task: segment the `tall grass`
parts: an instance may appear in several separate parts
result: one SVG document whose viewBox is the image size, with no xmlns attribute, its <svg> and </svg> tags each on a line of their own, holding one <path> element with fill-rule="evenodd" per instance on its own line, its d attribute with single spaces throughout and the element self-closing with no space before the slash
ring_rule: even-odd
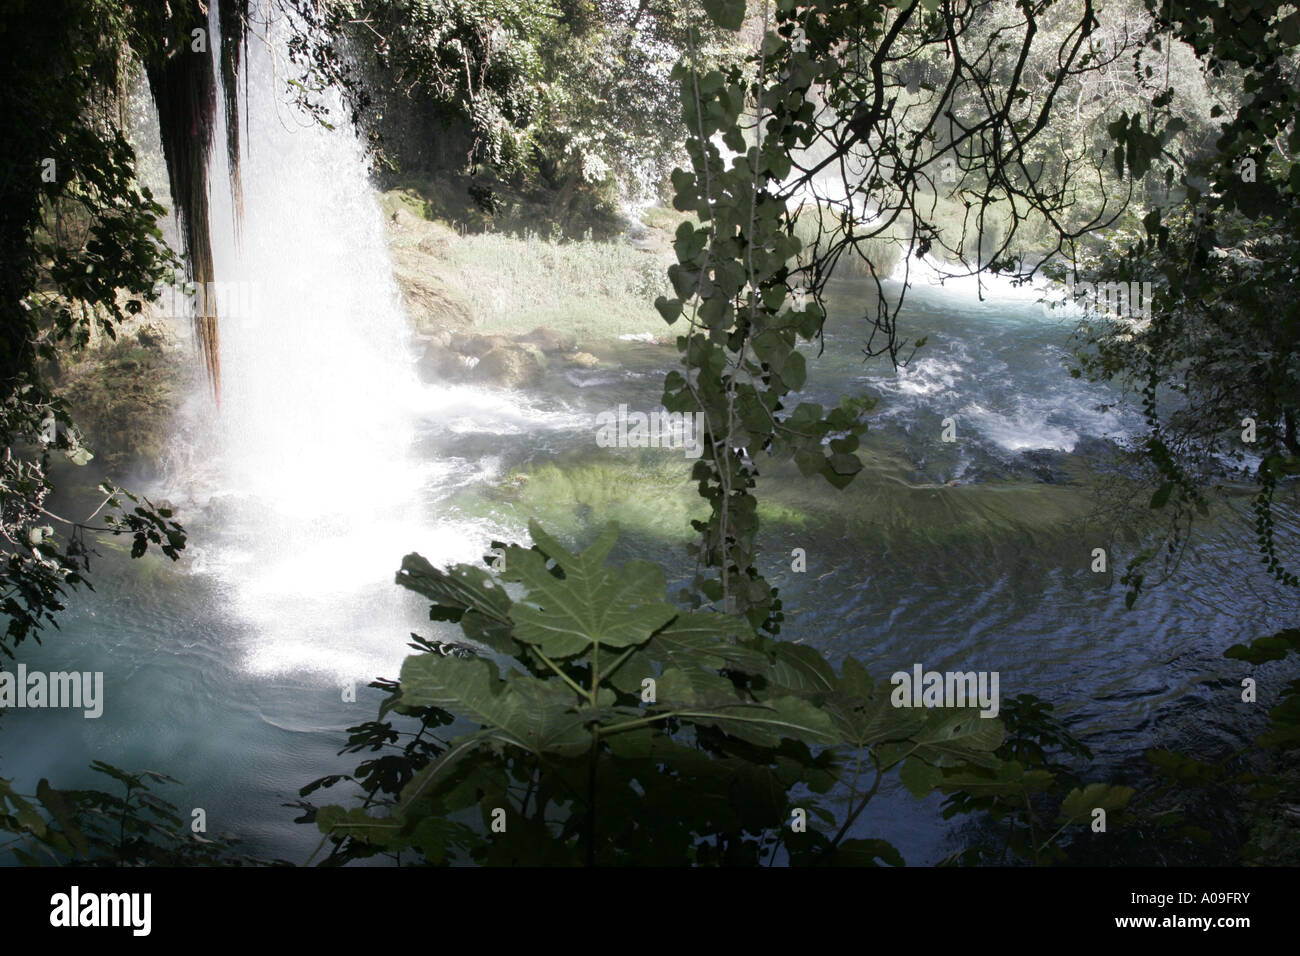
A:
<svg viewBox="0 0 1300 956">
<path fill-rule="evenodd" d="M 661 256 L 640 251 L 624 241 L 571 240 L 558 242 L 529 231 L 521 237 L 491 233 L 467 234 L 452 242 L 446 280 L 456 285 L 470 305 L 476 326 L 490 332 L 519 333 L 542 325 L 586 337 L 649 332 L 662 335 L 665 324 L 652 305 L 657 295 L 668 294 L 667 263 Z"/>
</svg>

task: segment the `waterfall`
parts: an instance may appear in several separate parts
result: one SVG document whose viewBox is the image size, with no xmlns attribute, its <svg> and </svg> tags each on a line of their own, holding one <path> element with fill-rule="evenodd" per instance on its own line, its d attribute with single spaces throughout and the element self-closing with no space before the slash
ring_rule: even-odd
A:
<svg viewBox="0 0 1300 956">
<path fill-rule="evenodd" d="M 327 129 L 295 107 L 286 91 L 286 22 L 251 31 L 245 63 L 247 131 L 243 139 L 243 216 L 238 228 L 227 181 L 225 151 L 213 150 L 210 173 L 214 262 L 222 286 L 221 353 L 224 380 L 221 408 L 196 390 L 181 417 L 177 440 L 186 445 L 188 464 L 171 480 L 179 503 L 188 502 L 195 571 L 213 577 L 223 613 L 245 637 L 231 652 L 248 672 L 259 674 L 317 674 L 348 683 L 395 675 L 417 604 L 392 582 L 402 555 L 412 550 L 455 552 L 458 560 L 470 560 L 476 538 L 430 524 L 420 497 L 428 473 L 413 453 L 421 388 L 414 373 L 409 330 L 385 245 L 383 216 L 369 182 L 364 150 L 335 95 Z"/>
</svg>

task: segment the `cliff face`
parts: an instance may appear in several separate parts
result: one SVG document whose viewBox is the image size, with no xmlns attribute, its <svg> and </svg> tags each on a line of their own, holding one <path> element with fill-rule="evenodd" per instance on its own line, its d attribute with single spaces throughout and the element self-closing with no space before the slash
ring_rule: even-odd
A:
<svg viewBox="0 0 1300 956">
<path fill-rule="evenodd" d="M 195 385 L 200 366 L 191 347 L 178 332 L 175 322 L 161 315 L 156 307 L 146 306 L 141 315 L 119 329 L 116 340 L 103 339 L 77 356 L 77 360 L 59 369 L 58 394 L 69 402 L 74 420 L 95 457 L 90 466 L 107 475 L 119 476 L 129 471 L 149 477 L 156 474 L 175 408 Z"/>
</svg>

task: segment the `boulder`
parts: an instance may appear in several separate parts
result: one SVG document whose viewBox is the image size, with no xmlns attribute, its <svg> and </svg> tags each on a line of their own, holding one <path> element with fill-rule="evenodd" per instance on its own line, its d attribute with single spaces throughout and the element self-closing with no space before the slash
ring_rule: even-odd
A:
<svg viewBox="0 0 1300 956">
<path fill-rule="evenodd" d="M 490 352 L 497 348 L 507 348 L 516 347 L 506 337 L 499 335 L 484 335 L 469 333 L 454 333 L 451 338 L 450 343 L 451 348 L 463 355 L 482 359 Z"/>
<path fill-rule="evenodd" d="M 142 323 L 136 330 L 136 338 L 142 347 L 157 351 L 164 351 L 178 346 L 178 337 L 171 325 L 164 319 L 155 319 Z"/>
<path fill-rule="evenodd" d="M 540 384 L 546 368 L 545 356 L 535 347 L 507 344 L 494 347 L 486 353 L 473 369 L 474 380 L 509 388 L 528 388 Z"/>
<path fill-rule="evenodd" d="M 539 327 L 526 334 L 515 337 L 517 342 L 535 345 L 544 352 L 568 352 L 577 347 L 577 337 L 571 334 L 561 333 L 546 327 Z"/>
<path fill-rule="evenodd" d="M 470 369 L 462 356 L 444 344 L 434 341 L 427 346 L 417 366 L 417 371 L 422 381 L 429 382 L 442 382 L 463 380 Z"/>
<path fill-rule="evenodd" d="M 583 368 L 595 368 L 600 366 L 601 362 L 597 357 L 588 352 L 580 351 L 571 354 L 567 356 L 567 360 L 571 365 Z"/>
<path fill-rule="evenodd" d="M 417 334 L 428 335 L 443 331 L 463 328 L 472 322 L 472 309 L 460 293 L 426 271 L 420 263 L 411 264 L 408 256 L 395 256 L 397 266 L 394 275 L 413 329 Z"/>
</svg>

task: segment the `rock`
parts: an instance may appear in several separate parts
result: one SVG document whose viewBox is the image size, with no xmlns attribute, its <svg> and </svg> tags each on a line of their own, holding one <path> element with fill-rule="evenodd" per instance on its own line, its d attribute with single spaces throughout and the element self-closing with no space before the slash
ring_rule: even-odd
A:
<svg viewBox="0 0 1300 956">
<path fill-rule="evenodd" d="M 472 321 L 470 307 L 459 294 L 436 278 L 414 274 L 409 269 L 399 269 L 394 274 L 414 331 L 419 334 L 429 335 L 466 326 Z"/>
<path fill-rule="evenodd" d="M 142 475 L 155 476 L 171 433 L 169 426 L 174 408 L 194 384 L 196 363 L 181 349 L 144 343 L 169 331 L 165 325 L 149 334 L 124 335 L 110 345 L 85 352 L 66 371 L 57 393 L 65 398 L 99 466 L 112 471 L 139 470 Z"/>
<path fill-rule="evenodd" d="M 469 367 L 462 356 L 445 345 L 434 341 L 429 344 L 418 363 L 417 371 L 422 381 L 429 382 L 439 382 L 463 380 L 468 375 Z"/>
<path fill-rule="evenodd" d="M 161 351 L 176 347 L 178 343 L 176 333 L 169 323 L 160 319 L 143 323 L 136 331 L 136 339 L 144 348 Z"/>
<path fill-rule="evenodd" d="M 515 337 L 517 342 L 535 345 L 544 352 L 567 352 L 576 348 L 577 342 L 576 336 L 560 333 L 546 327 L 539 327 L 526 334 Z"/>
<path fill-rule="evenodd" d="M 479 358 L 485 357 L 488 353 L 497 348 L 511 348 L 516 347 L 506 337 L 499 335 L 483 335 L 468 333 L 456 333 L 451 336 L 450 347 L 463 355 Z"/>
<path fill-rule="evenodd" d="M 589 352 L 579 351 L 567 356 L 567 361 L 572 365 L 584 368 L 595 368 L 600 366 L 600 360 Z"/>
<path fill-rule="evenodd" d="M 533 387 L 541 383 L 546 367 L 545 356 L 535 347 L 508 344 L 495 347 L 486 353 L 474 368 L 474 379 L 509 388 Z"/>
</svg>

